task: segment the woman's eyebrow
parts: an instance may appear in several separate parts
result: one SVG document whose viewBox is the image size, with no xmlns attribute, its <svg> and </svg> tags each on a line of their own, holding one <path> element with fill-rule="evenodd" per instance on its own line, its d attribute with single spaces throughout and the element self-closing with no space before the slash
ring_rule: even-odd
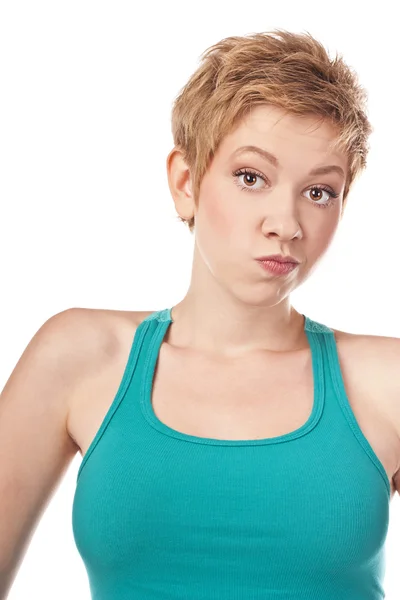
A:
<svg viewBox="0 0 400 600">
<path fill-rule="evenodd" d="M 255 153 L 272 164 L 275 167 L 279 167 L 279 162 L 277 158 L 271 153 L 266 150 L 254 145 L 246 145 L 238 148 L 232 153 L 231 157 L 247 152 Z M 327 174 L 331 172 L 336 172 L 345 178 L 345 174 L 342 168 L 338 165 L 324 165 L 326 166 L 317 167 L 313 169 L 309 172 L 309 175 L 316 175 Z"/>
</svg>

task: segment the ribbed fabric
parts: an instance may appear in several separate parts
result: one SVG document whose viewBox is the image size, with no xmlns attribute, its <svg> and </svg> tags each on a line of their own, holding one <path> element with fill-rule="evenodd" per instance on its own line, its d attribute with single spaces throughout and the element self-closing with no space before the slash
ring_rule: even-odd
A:
<svg viewBox="0 0 400 600">
<path fill-rule="evenodd" d="M 87 569 L 92 600 L 376 600 L 384 598 L 385 544 L 389 521 L 390 484 L 382 464 L 358 425 L 345 393 L 333 330 L 304 316 L 304 328 L 310 345 L 314 380 L 314 405 L 307 422 L 294 431 L 272 438 L 252 440 L 222 440 L 186 435 L 166 426 L 156 417 L 151 404 L 151 388 L 160 347 L 172 319 L 170 308 L 151 313 L 136 330 L 129 358 L 117 393 L 79 468 L 72 511 L 74 541 Z"/>
</svg>

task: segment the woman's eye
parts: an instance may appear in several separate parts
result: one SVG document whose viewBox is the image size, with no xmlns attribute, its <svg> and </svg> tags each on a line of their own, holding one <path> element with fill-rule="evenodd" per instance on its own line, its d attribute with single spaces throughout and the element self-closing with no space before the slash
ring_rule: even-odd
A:
<svg viewBox="0 0 400 600">
<path fill-rule="evenodd" d="M 257 179 L 261 180 L 265 182 L 266 180 L 264 176 L 259 173 L 247 170 L 239 170 L 234 173 L 235 181 L 238 181 L 238 186 L 243 189 L 251 191 L 260 189 L 260 187 L 257 187 Z"/>
<path fill-rule="evenodd" d="M 333 204 L 340 195 L 329 188 L 318 186 L 313 186 L 307 190 L 306 189 L 306 193 L 311 192 L 311 201 L 319 207 L 327 207 Z M 324 193 L 327 196 L 324 201 L 323 197 Z M 315 191 L 318 197 L 315 197 L 314 193 Z"/>
</svg>

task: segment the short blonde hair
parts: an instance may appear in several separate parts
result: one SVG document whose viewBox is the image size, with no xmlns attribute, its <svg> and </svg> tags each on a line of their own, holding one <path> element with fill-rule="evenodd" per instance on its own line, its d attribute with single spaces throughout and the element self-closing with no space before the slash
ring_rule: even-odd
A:
<svg viewBox="0 0 400 600">
<path fill-rule="evenodd" d="M 343 207 L 352 183 L 365 167 L 368 150 L 368 138 L 373 130 L 365 111 L 367 92 L 359 83 L 357 75 L 338 54 L 331 60 L 324 46 L 308 32 L 299 34 L 280 29 L 255 34 L 227 37 L 202 52 L 200 65 L 174 100 L 171 121 L 174 146 L 181 150 L 192 175 L 194 200 L 197 205 L 201 181 L 225 135 L 231 132 L 255 105 L 268 104 L 284 109 L 288 113 L 303 116 L 319 116 L 338 127 L 339 134 L 330 149 L 344 151 L 350 160 L 343 197 Z M 179 216 L 179 220 L 188 224 L 190 232 L 194 230 L 194 217 L 187 221 Z"/>
</svg>

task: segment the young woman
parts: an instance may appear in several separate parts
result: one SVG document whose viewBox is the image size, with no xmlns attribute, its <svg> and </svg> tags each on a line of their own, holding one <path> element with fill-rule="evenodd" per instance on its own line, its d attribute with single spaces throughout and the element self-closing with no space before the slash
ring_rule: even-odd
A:
<svg viewBox="0 0 400 600">
<path fill-rule="evenodd" d="M 296 311 L 290 304 L 290 293 L 308 278 L 330 244 L 337 229 L 353 182 L 365 168 L 371 126 L 365 114 L 365 94 L 355 75 L 340 57 L 333 59 L 313 36 L 277 30 L 243 37 L 228 37 L 205 51 L 201 64 L 174 102 L 172 117 L 174 146 L 167 159 L 168 181 L 178 216 L 195 235 L 192 277 L 187 295 L 175 306 L 155 311 L 135 312 L 73 308 L 51 317 L 33 337 L 3 389 L 0 406 L 0 568 L 3 599 L 17 571 L 32 532 L 52 493 L 77 451 L 82 454 L 73 506 L 73 532 L 87 571 L 94 600 L 161 599 L 375 600 L 383 598 L 384 550 L 391 497 L 400 487 L 398 386 L 399 339 L 339 332 Z"/>
</svg>

